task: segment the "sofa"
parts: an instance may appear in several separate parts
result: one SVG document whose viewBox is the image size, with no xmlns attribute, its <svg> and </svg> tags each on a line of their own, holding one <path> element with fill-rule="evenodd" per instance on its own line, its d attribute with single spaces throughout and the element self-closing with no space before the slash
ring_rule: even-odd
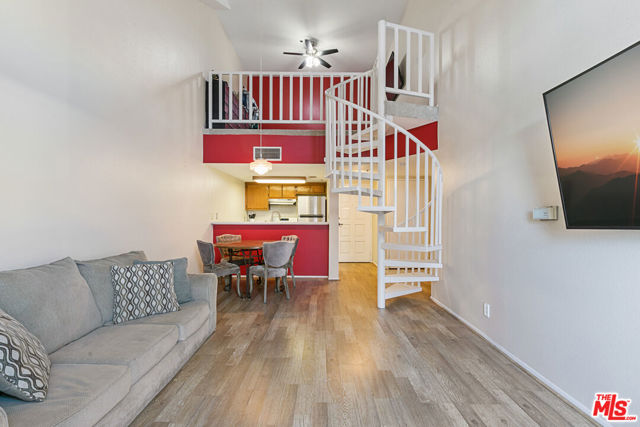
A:
<svg viewBox="0 0 640 427">
<path fill-rule="evenodd" d="M 216 328 L 216 309 L 217 279 L 215 274 L 189 274 L 191 299 L 180 303 L 180 311 L 150 316 L 116 325 L 111 322 L 113 307 L 113 292 L 109 274 L 111 265 L 131 265 L 135 261 L 143 261 L 147 259 L 143 252 L 137 251 L 111 257 L 86 261 L 75 261 L 69 258 L 45 265 L 26 269 L 0 272 L 0 308 L 20 322 L 43 343 L 51 361 L 48 395 L 43 402 L 27 402 L 0 394 L 0 426 L 127 426 L 167 384 Z"/>
</svg>

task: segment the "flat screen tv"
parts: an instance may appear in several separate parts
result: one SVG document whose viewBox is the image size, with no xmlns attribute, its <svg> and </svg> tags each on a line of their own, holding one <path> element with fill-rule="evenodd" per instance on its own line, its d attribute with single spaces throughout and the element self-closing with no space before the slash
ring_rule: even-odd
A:
<svg viewBox="0 0 640 427">
<path fill-rule="evenodd" d="M 567 228 L 610 229 L 640 229 L 640 41 L 633 45 L 543 94 L 566 224 Z"/>
</svg>

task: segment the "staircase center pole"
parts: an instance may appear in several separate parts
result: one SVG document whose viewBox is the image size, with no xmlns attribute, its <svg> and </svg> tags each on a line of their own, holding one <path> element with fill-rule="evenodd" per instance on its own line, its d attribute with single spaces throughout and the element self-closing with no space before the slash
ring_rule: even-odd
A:
<svg viewBox="0 0 640 427">
<path fill-rule="evenodd" d="M 385 90 L 386 82 L 385 68 L 386 58 L 386 23 L 383 19 L 378 22 L 378 41 L 377 64 L 377 111 L 380 116 L 385 117 L 385 102 L 386 94 Z M 377 306 L 381 309 L 385 309 L 385 251 L 383 248 L 385 234 L 382 227 L 385 225 L 385 217 L 384 213 L 377 214 L 378 224 L 378 239 L 377 244 L 378 248 L 377 271 Z M 386 133 L 384 120 L 378 119 L 378 160 L 379 188 L 381 192 L 381 196 L 378 200 L 378 206 L 386 206 L 386 202 L 385 185 L 386 181 L 385 170 L 385 140 Z"/>
<path fill-rule="evenodd" d="M 386 300 L 385 295 L 385 284 L 384 280 L 385 272 L 385 251 L 383 247 L 385 237 L 385 233 L 382 227 L 385 225 L 385 218 L 384 214 L 377 214 L 378 237 L 377 246 L 378 255 L 377 258 L 377 307 L 380 309 L 384 309 Z"/>
</svg>

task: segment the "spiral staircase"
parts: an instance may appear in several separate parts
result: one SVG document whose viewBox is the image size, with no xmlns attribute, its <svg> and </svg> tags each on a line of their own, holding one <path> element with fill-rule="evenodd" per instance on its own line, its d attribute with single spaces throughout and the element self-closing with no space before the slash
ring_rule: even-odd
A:
<svg viewBox="0 0 640 427">
<path fill-rule="evenodd" d="M 386 300 L 422 291 L 422 283 L 438 281 L 442 265 L 441 219 L 442 215 L 442 172 L 439 162 L 427 145 L 408 130 L 437 121 L 438 111 L 434 101 L 435 45 L 432 33 L 379 20 L 376 63 L 370 71 L 349 73 L 302 71 L 210 71 L 207 85 L 205 134 L 250 133 L 266 132 L 263 126 L 300 125 L 314 129 L 294 132 L 319 132 L 316 127 L 324 125 L 326 170 L 331 192 L 358 195 L 358 210 L 377 216 L 377 306 L 384 309 Z"/>
<path fill-rule="evenodd" d="M 434 105 L 434 49 L 433 34 L 380 20 L 378 24 L 378 51 L 376 63 L 373 69 L 332 86 L 325 91 L 326 143 L 326 164 L 332 192 L 358 195 L 358 210 L 377 216 L 378 229 L 377 244 L 377 306 L 384 309 L 388 299 L 422 291 L 422 282 L 438 282 L 442 264 L 441 218 L 442 214 L 442 171 L 434 152 L 402 126 L 402 110 L 416 118 L 437 119 L 437 109 Z M 387 59 L 391 56 L 392 51 L 394 58 L 390 63 L 394 79 L 389 78 Z M 398 59 L 403 56 L 404 75 L 400 74 Z"/>
</svg>

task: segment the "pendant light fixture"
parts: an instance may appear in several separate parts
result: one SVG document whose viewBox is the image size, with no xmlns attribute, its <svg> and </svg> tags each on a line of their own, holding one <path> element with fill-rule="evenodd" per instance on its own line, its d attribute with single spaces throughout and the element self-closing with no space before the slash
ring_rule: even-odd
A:
<svg viewBox="0 0 640 427">
<path fill-rule="evenodd" d="M 260 158 L 250 163 L 250 169 L 254 172 L 259 175 L 264 175 L 272 170 L 272 163 L 262 158 Z"/>
<path fill-rule="evenodd" d="M 263 130 L 262 117 L 262 106 L 260 106 L 259 115 L 260 119 L 259 128 L 259 140 L 260 146 L 259 153 L 259 157 L 249 164 L 249 168 L 254 172 L 259 175 L 264 175 L 272 170 L 272 163 L 267 160 L 263 158 L 262 143 Z M 263 33 L 262 8 L 262 1 L 259 1 L 259 16 L 261 17 L 260 22 L 260 40 L 264 40 Z M 263 66 L 262 59 L 262 55 L 263 49 L 260 49 L 260 79 L 263 79 L 262 72 Z"/>
</svg>

